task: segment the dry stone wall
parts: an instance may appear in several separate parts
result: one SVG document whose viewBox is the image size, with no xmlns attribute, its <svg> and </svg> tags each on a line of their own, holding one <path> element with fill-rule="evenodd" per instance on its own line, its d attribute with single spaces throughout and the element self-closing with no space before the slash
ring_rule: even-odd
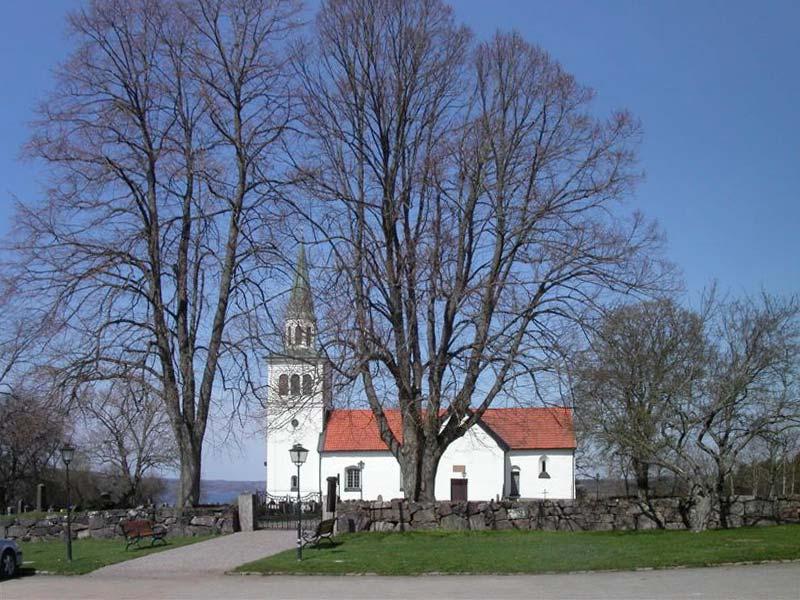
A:
<svg viewBox="0 0 800 600">
<path fill-rule="evenodd" d="M 167 529 L 167 537 L 179 537 L 231 533 L 238 530 L 238 513 L 236 507 L 228 506 L 201 507 L 184 510 L 182 513 L 173 508 L 147 509 L 143 508 L 96 511 L 74 514 L 71 529 L 73 539 L 106 539 L 122 537 L 121 522 L 133 519 L 149 519 Z M 26 518 L 24 512 L 11 522 L 0 523 L 0 538 L 8 538 L 28 542 L 34 542 L 64 538 L 66 513 L 54 513 L 38 519 Z"/>
<path fill-rule="evenodd" d="M 410 502 L 406 500 L 395 500 L 380 502 L 352 501 L 342 502 L 337 505 L 337 526 L 339 532 L 374 531 L 407 531 L 437 529 L 456 530 L 510 530 L 577 531 L 669 529 L 685 529 L 689 527 L 688 514 L 690 508 L 684 498 L 658 498 L 645 503 L 633 498 L 611 498 L 596 500 L 518 501 L 484 502 Z M 771 500 L 739 497 L 732 504 L 730 522 L 733 527 L 800 522 L 800 497 Z M 718 517 L 712 516 L 710 527 L 719 527 Z"/>
</svg>

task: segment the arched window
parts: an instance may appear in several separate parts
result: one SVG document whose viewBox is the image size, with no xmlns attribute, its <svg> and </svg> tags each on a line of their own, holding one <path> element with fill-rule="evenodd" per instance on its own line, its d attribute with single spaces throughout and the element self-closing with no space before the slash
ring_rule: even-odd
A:
<svg viewBox="0 0 800 600">
<path fill-rule="evenodd" d="M 296 475 L 292 475 L 291 478 L 290 483 L 290 487 L 291 491 L 297 491 L 298 487 L 298 479 Z"/>
<path fill-rule="evenodd" d="M 287 374 L 281 374 L 279 377 L 278 391 L 279 395 L 287 395 L 289 391 L 289 380 Z"/>
<path fill-rule="evenodd" d="M 286 340 L 287 345 L 292 345 L 292 327 L 288 325 L 286 333 L 287 342 Z"/>
<path fill-rule="evenodd" d="M 511 469 L 510 492 L 510 497 L 514 498 L 518 498 L 520 495 L 520 468 L 517 466 L 513 466 Z"/>
<path fill-rule="evenodd" d="M 302 379 L 302 391 L 303 395 L 311 395 L 313 392 L 313 381 L 311 375 L 305 374 Z"/>
<path fill-rule="evenodd" d="M 550 477 L 547 471 L 547 467 L 548 457 L 543 455 L 540 459 L 540 468 L 539 479 L 549 479 Z"/>
<path fill-rule="evenodd" d="M 304 344 L 303 339 L 303 330 L 301 326 L 297 325 L 295 329 L 295 345 L 302 345 Z"/>
<path fill-rule="evenodd" d="M 312 343 L 312 329 L 310 326 L 306 328 L 306 345 L 311 347 Z"/>
<path fill-rule="evenodd" d="M 291 395 L 295 396 L 296 395 L 300 395 L 300 376 L 297 374 L 293 374 L 290 379 L 291 385 Z"/>
</svg>

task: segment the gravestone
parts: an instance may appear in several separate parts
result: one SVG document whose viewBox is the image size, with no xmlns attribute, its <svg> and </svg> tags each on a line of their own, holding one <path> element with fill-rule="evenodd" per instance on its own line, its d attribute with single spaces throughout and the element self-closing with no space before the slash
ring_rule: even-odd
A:
<svg viewBox="0 0 800 600">
<path fill-rule="evenodd" d="M 17 505 L 17 514 L 19 515 L 23 513 L 23 506 L 24 508 L 23 500 L 18 500 Z"/>
<path fill-rule="evenodd" d="M 254 531 L 256 527 L 256 495 L 251 493 L 246 493 L 238 495 L 239 520 L 241 532 Z"/>
<path fill-rule="evenodd" d="M 36 510 L 39 512 L 44 512 L 46 504 L 45 487 L 44 483 L 37 484 L 36 505 Z"/>
</svg>

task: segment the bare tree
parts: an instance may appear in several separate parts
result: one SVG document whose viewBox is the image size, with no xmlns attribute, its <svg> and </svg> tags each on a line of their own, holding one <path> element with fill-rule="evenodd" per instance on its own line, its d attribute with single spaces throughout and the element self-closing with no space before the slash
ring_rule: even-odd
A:
<svg viewBox="0 0 800 600">
<path fill-rule="evenodd" d="M 701 315 L 677 305 L 673 300 L 664 299 L 621 306 L 609 312 L 591 333 L 587 350 L 578 354 L 574 369 L 575 400 L 578 416 L 587 435 L 586 443 L 595 443 L 607 454 L 619 454 L 629 461 L 636 479 L 637 491 L 643 498 L 649 494 L 651 467 L 655 456 L 660 454 L 659 441 L 662 427 L 671 416 L 672 405 L 686 396 L 694 383 L 705 375 L 707 346 L 705 334 L 705 324 Z"/>
<path fill-rule="evenodd" d="M 169 2 L 165 0 L 101 0 L 69 17 L 77 48 L 57 72 L 57 89 L 42 106 L 29 154 L 46 162 L 53 179 L 46 201 L 21 206 L 12 264 L 6 266 L 6 286 L 16 290 L 16 302 L 27 303 L 61 328 L 47 343 L 62 370 L 76 382 L 127 376 L 136 370 L 155 380 L 179 450 L 181 466 L 179 505 L 199 502 L 201 450 L 212 411 L 235 412 L 253 388 L 255 366 L 248 351 L 249 335 L 238 324 L 252 321 L 253 313 L 264 308 L 271 256 L 276 252 L 271 226 L 278 170 L 275 157 L 291 114 L 282 50 L 297 7 L 294 2 L 263 0 L 209 0 Z"/>
<path fill-rule="evenodd" d="M 438 461 L 449 444 L 467 431 L 493 402 L 500 400 L 530 401 L 549 372 L 562 335 L 591 311 L 602 295 L 610 291 L 640 291 L 653 284 L 653 265 L 645 258 L 658 241 L 655 230 L 637 216 L 627 221 L 612 213 L 611 206 L 631 191 L 638 125 L 625 111 L 600 121 L 589 114 L 593 92 L 579 84 L 542 50 L 513 34 L 502 34 L 476 47 L 468 31 L 455 23 L 451 9 L 438 0 L 331 0 L 323 3 L 304 57 L 297 63 L 304 107 L 305 153 L 294 153 L 301 193 L 318 201 L 315 210 L 296 207 L 323 254 L 331 254 L 324 286 L 331 300 L 327 341 L 343 373 L 359 381 L 377 421 L 382 439 L 400 463 L 407 497 L 432 500 Z M 392 431 L 384 414 L 387 407 L 399 408 L 403 431 Z"/>
<path fill-rule="evenodd" d="M 92 463 L 110 476 L 112 483 L 117 490 L 117 503 L 127 506 L 133 506 L 146 500 L 144 486 L 148 479 L 160 474 L 161 469 L 177 467 L 178 457 L 173 436 L 162 400 L 145 381 L 115 381 L 106 389 L 84 389 L 80 391 L 86 433 L 81 444 Z"/>
<path fill-rule="evenodd" d="M 68 427 L 66 415 L 46 399 L 26 390 L 15 389 L 12 393 L 0 392 L 0 493 L 0 499 L 5 507 L 9 501 L 21 499 L 32 501 L 36 483 L 41 483 L 64 440 Z"/>
<path fill-rule="evenodd" d="M 795 427 L 800 416 L 800 403 L 796 385 L 800 360 L 800 306 L 795 299 L 784 301 L 764 294 L 759 301 L 743 300 L 733 302 L 723 308 L 713 330 L 716 341 L 705 402 L 701 405 L 703 416 L 696 439 L 701 450 L 713 460 L 716 469 L 715 492 L 720 504 L 720 519 L 722 527 L 727 527 L 730 503 L 730 487 L 727 483 L 732 475 L 740 453 L 756 437 L 763 434 L 779 435 Z"/>
<path fill-rule="evenodd" d="M 708 354 L 706 371 L 703 377 L 688 388 L 686 395 L 670 398 L 667 407 L 669 417 L 663 424 L 653 462 L 668 469 L 688 483 L 691 497 L 690 525 L 697 530 L 706 529 L 713 506 L 717 505 L 721 527 L 728 527 L 731 491 L 730 480 L 743 451 L 760 436 L 787 430 L 796 426 L 799 408 L 796 388 L 800 333 L 798 326 L 798 304 L 795 299 L 781 300 L 764 294 L 759 300 L 747 299 L 724 303 L 709 300 L 705 312 L 710 316 L 707 322 Z"/>
<path fill-rule="evenodd" d="M 17 306 L 14 302 L 14 295 L 11 289 L 4 292 L 0 288 L 0 392 L 12 393 L 14 388 L 13 383 L 21 373 L 30 367 L 30 349 L 36 346 L 37 336 L 49 330 L 44 322 L 32 328 L 26 307 Z"/>
</svg>

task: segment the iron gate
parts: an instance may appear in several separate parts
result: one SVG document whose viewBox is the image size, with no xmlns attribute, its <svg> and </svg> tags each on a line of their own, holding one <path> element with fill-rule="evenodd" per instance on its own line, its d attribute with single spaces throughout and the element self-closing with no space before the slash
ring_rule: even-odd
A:
<svg viewBox="0 0 800 600">
<path fill-rule="evenodd" d="M 258 492 L 256 516 L 259 528 L 266 529 L 293 529 L 297 528 L 298 512 L 298 500 L 296 496 L 273 496 L 265 492 Z M 321 520 L 322 508 L 321 497 L 319 493 L 311 493 L 300 497 L 299 506 L 302 515 L 303 529 L 314 529 Z"/>
</svg>

